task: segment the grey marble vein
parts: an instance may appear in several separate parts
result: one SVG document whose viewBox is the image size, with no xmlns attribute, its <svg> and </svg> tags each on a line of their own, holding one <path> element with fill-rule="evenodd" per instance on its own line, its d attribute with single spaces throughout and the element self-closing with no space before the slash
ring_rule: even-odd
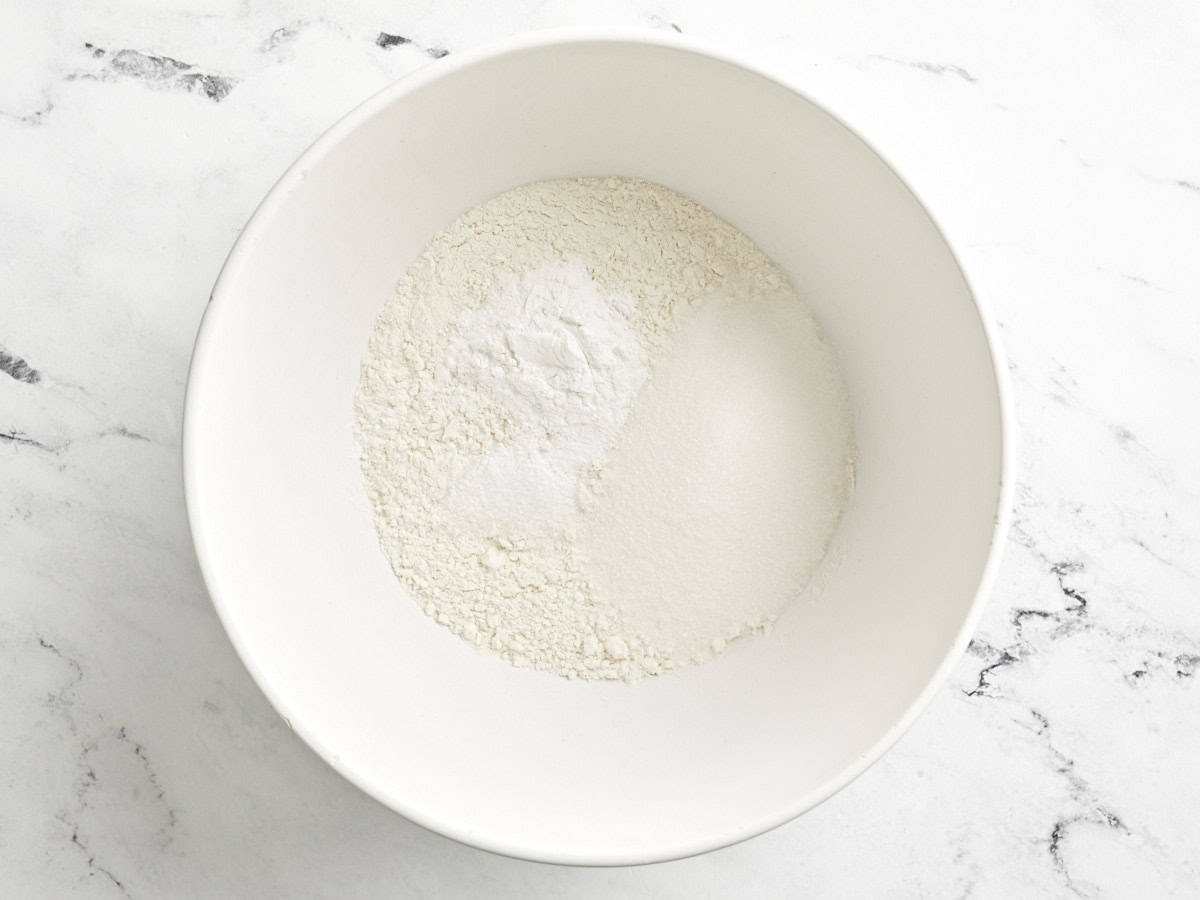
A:
<svg viewBox="0 0 1200 900">
<path fill-rule="evenodd" d="M 925 60 L 909 60 L 883 55 L 873 55 L 872 58 L 886 62 L 915 69 L 936 75 L 951 75 L 970 83 L 976 83 L 979 79 L 965 68 L 958 65 L 933 62 Z"/>
<path fill-rule="evenodd" d="M 449 55 L 450 51 L 444 48 L 435 46 L 427 46 L 419 44 L 412 39 L 404 35 L 380 31 L 375 38 L 376 46 L 385 50 L 408 45 L 419 49 L 432 59 L 439 59 Z"/>
<path fill-rule="evenodd" d="M 131 49 L 109 51 L 86 41 L 84 47 L 93 59 L 105 61 L 105 65 L 97 70 L 74 73 L 69 77 L 104 80 L 127 78 L 142 82 L 156 88 L 181 90 L 200 94 L 214 102 L 219 102 L 226 98 L 236 85 L 238 80 L 230 76 L 198 71 L 195 65 L 167 56 Z"/>
<path fill-rule="evenodd" d="M 24 360 L 0 347 L 0 371 L 7 375 L 15 380 L 29 384 L 37 384 L 41 379 L 41 374 Z"/>
</svg>

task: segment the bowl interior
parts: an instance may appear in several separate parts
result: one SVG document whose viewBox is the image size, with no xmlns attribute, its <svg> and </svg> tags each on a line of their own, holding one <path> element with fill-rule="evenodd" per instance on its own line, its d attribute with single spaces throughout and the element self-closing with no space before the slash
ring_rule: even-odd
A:
<svg viewBox="0 0 1200 900">
<path fill-rule="evenodd" d="M 291 724 L 340 771 L 381 800 L 429 827 L 499 852 L 560 862 L 637 863 L 697 852 L 752 835 L 823 800 L 886 747 L 962 639 L 993 543 L 1002 475 L 1002 412 L 992 354 L 968 286 L 937 228 L 898 177 L 848 129 L 800 95 L 750 70 L 668 41 L 578 39 L 527 42 L 457 62 L 449 60 L 394 86 L 340 123 L 286 175 L 251 222 L 222 273 L 198 341 L 186 408 L 185 457 L 189 510 L 201 563 L 221 616 L 251 672 Z M 712 663 L 636 684 L 572 683 L 482 655 L 423 615 L 394 579 L 376 541 L 350 426 L 358 365 L 380 304 L 429 237 L 470 206 L 531 180 L 587 174 L 641 175 L 691 196 L 748 233 L 789 272 L 838 349 L 855 409 L 859 459 L 857 484 L 818 593 L 792 606 L 771 635 L 741 643 Z"/>
</svg>

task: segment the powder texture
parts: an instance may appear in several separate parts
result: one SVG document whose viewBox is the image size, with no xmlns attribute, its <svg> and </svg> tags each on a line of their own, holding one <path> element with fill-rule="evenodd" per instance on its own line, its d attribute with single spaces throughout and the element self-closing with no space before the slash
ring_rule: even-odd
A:
<svg viewBox="0 0 1200 900">
<path fill-rule="evenodd" d="M 527 666 L 574 678 L 636 678 L 707 660 L 738 638 L 767 628 L 808 580 L 824 554 L 852 481 L 852 437 L 847 399 L 831 349 L 783 274 L 748 238 L 693 201 L 644 180 L 609 178 L 540 182 L 508 192 L 469 212 L 433 239 L 402 277 L 372 333 L 355 399 L 355 429 L 380 543 L 397 577 L 429 616 L 475 645 Z"/>
</svg>

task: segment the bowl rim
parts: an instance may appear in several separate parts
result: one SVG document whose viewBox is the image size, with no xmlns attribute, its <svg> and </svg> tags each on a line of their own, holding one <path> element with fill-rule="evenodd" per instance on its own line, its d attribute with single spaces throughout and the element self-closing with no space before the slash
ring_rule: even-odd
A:
<svg viewBox="0 0 1200 900">
<path fill-rule="evenodd" d="M 1015 472 L 1015 422 L 1009 378 L 998 330 L 980 290 L 942 226 L 891 160 L 855 127 L 787 79 L 710 40 L 663 29 L 576 26 L 534 30 L 482 44 L 426 64 L 392 82 L 350 110 L 325 131 L 288 167 L 254 210 L 222 265 L 199 323 L 187 375 L 182 418 L 181 464 L 186 515 L 201 575 L 219 619 L 245 669 L 282 719 L 324 762 L 368 796 L 420 826 L 471 847 L 526 861 L 582 866 L 620 866 L 649 864 L 686 858 L 736 844 L 776 828 L 808 812 L 851 783 L 883 756 L 909 729 L 945 683 L 973 635 L 997 575 L 1011 515 Z M 231 601 L 217 590 L 216 566 L 207 546 L 204 527 L 195 499 L 201 490 L 195 465 L 200 441 L 196 422 L 197 384 L 204 380 L 218 319 L 230 302 L 233 289 L 262 235 L 268 230 L 284 202 L 315 165 L 352 132 L 395 100 L 459 70 L 500 57 L 555 45 L 588 43 L 639 44 L 699 54 L 753 74 L 806 100 L 849 131 L 889 169 L 929 219 L 962 276 L 978 316 L 993 369 L 1000 417 L 1000 481 L 988 554 L 963 624 L 928 681 L 900 718 L 858 759 L 805 795 L 781 800 L 778 810 L 753 822 L 737 824 L 707 839 L 673 843 L 668 840 L 638 853 L 543 847 L 477 833 L 461 823 L 442 819 L 435 811 L 412 807 L 342 762 L 278 693 L 256 664 L 253 650 L 236 630 L 231 617 Z"/>
</svg>

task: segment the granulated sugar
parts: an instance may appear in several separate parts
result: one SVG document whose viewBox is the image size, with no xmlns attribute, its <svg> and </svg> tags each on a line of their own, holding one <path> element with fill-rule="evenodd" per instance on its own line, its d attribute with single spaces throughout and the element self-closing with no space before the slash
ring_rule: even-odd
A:
<svg viewBox="0 0 1200 900">
<path fill-rule="evenodd" d="M 517 664 L 580 678 L 634 678 L 709 659 L 737 638 L 766 629 L 801 590 L 824 555 L 852 482 L 852 436 L 848 403 L 832 351 L 784 275 L 748 238 L 691 200 L 646 181 L 609 178 L 541 182 L 508 192 L 469 212 L 434 238 L 406 273 L 376 322 L 355 399 L 355 428 L 380 542 L 399 580 L 430 616 L 475 645 Z"/>
</svg>

